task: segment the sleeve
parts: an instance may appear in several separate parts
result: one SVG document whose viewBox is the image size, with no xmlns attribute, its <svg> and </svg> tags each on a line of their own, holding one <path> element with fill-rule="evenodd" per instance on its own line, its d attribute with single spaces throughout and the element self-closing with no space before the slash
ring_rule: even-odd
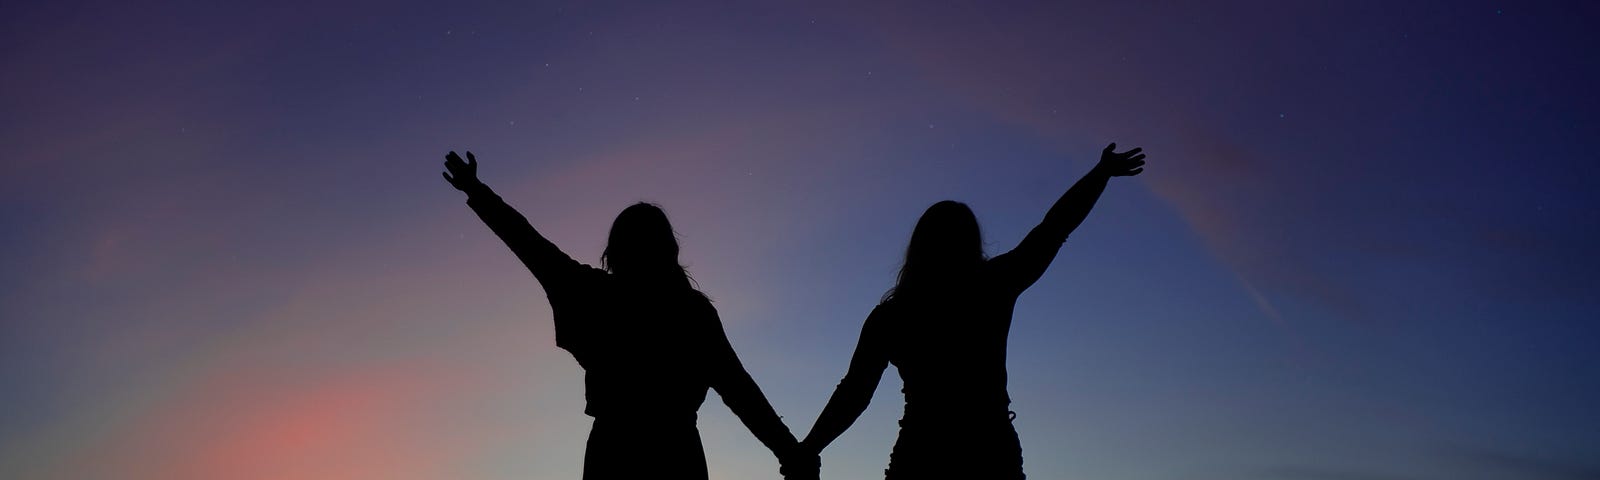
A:
<svg viewBox="0 0 1600 480">
<path fill-rule="evenodd" d="M 578 262 L 563 252 L 534 229 L 527 219 L 486 186 L 481 185 L 468 191 L 468 204 L 486 225 L 501 239 L 533 274 L 547 293 L 556 319 L 556 341 L 558 346 L 570 350 L 576 337 L 580 337 L 576 330 L 582 325 L 570 325 L 573 315 L 568 314 L 567 302 L 573 291 L 580 289 L 587 278 L 594 276 L 599 270 Z"/>
<path fill-rule="evenodd" d="M 1092 171 L 1076 183 L 1053 204 L 1042 222 L 1031 230 L 1019 244 L 1010 251 L 990 259 L 988 265 L 992 278 L 1009 291 L 1019 294 L 1038 280 L 1056 256 L 1065 240 L 1085 219 L 1106 187 L 1109 177 L 1096 171 Z"/>
<path fill-rule="evenodd" d="M 739 360 L 729 341 L 714 308 L 707 304 L 712 326 L 710 352 L 713 372 L 711 385 L 729 408 L 756 437 L 760 442 L 782 459 L 797 443 L 792 433 L 777 414 L 758 386 Z"/>
<path fill-rule="evenodd" d="M 813 450 L 819 451 L 848 429 L 868 406 L 873 395 L 889 362 L 886 339 L 887 317 L 884 306 L 880 305 L 872 312 L 864 323 L 861 335 L 845 376 L 838 385 L 810 432 L 802 443 Z"/>
</svg>

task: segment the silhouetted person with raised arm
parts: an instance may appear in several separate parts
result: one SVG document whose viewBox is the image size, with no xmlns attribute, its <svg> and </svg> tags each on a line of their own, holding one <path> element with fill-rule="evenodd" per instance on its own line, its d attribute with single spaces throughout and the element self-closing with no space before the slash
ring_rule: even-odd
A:
<svg viewBox="0 0 1600 480">
<path fill-rule="evenodd" d="M 945 200 L 932 205 L 916 223 L 896 285 L 868 316 L 846 374 L 801 446 L 809 452 L 819 452 L 849 427 L 866 408 L 888 364 L 895 364 L 902 378 L 906 405 L 885 478 L 893 480 L 961 478 L 1024 479 L 1020 443 L 1010 420 L 1006 365 L 1007 339 L 1016 298 L 1042 275 L 1070 233 L 1084 220 L 1112 177 L 1138 175 L 1144 162 L 1139 148 L 1116 154 L 1113 143 L 1104 150 L 1098 164 L 1054 203 L 1043 220 L 1011 251 L 986 260 L 977 219 L 965 204 Z"/>
<path fill-rule="evenodd" d="M 643 478 L 706 479 L 709 473 L 695 421 L 709 387 L 716 390 L 729 408 L 782 463 L 787 472 L 815 471 L 816 454 L 805 454 L 738 359 L 709 300 L 693 286 L 685 269 L 679 264 L 677 239 L 662 209 L 641 202 L 624 209 L 614 221 L 599 269 L 575 261 L 538 233 L 528 221 L 476 177 L 477 161 L 470 151 L 465 162 L 453 151 L 446 156 L 446 181 L 469 196 L 467 203 L 534 275 L 545 290 L 553 311 L 556 345 L 570 352 L 586 371 L 586 414 L 594 417 L 583 465 L 585 480 Z"/>
</svg>

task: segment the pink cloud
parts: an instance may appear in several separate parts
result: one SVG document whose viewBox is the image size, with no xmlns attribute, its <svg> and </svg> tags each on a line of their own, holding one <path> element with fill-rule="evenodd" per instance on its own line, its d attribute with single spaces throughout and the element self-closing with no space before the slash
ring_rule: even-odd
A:
<svg viewBox="0 0 1600 480">
<path fill-rule="evenodd" d="M 186 387 L 93 450 L 85 451 L 73 462 L 80 478 L 231 479 L 424 479 L 461 477 L 458 461 L 463 454 L 459 439 L 437 438 L 427 433 L 436 427 L 425 422 L 438 416 L 442 397 L 456 393 L 448 375 L 398 364 L 308 376 L 292 368 L 217 369 Z"/>
</svg>

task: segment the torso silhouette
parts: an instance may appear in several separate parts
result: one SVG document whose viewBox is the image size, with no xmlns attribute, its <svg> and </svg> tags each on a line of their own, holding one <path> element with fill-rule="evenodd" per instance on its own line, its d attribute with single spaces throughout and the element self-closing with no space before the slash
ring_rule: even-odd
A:
<svg viewBox="0 0 1600 480">
<path fill-rule="evenodd" d="M 957 285 L 911 297 L 894 297 L 876 307 L 865 322 L 856 355 L 877 365 L 861 365 L 875 367 L 883 362 L 895 364 L 903 381 L 908 421 L 924 416 L 951 421 L 1005 417 L 1008 405 L 1006 361 L 1007 339 L 1017 298 L 1054 258 L 1061 240 L 1041 239 L 1031 246 L 1027 240 L 1014 251 L 986 261 L 974 277 Z M 866 374 L 853 366 L 841 388 L 853 383 L 849 376 Z"/>
<path fill-rule="evenodd" d="M 863 326 L 863 341 L 882 351 L 885 360 L 897 367 L 902 380 L 906 404 L 905 415 L 908 420 L 923 418 L 955 419 L 974 416 L 989 417 L 1005 415 L 1009 402 L 1006 390 L 1006 346 L 1016 294 L 992 287 L 996 283 L 980 278 L 959 291 L 933 292 L 923 298 L 895 298 L 877 307 Z"/>
<path fill-rule="evenodd" d="M 582 270 L 563 283 L 547 287 L 554 314 L 557 346 L 569 351 L 586 371 L 586 414 L 597 417 L 677 418 L 686 415 L 691 419 L 704 400 L 708 389 L 722 382 L 718 377 L 737 367 L 719 363 L 738 360 L 721 355 L 732 351 L 725 345 L 717 345 L 722 338 L 721 325 L 711 304 L 694 290 L 646 286 L 583 265 Z"/>
<path fill-rule="evenodd" d="M 905 410 L 888 472 L 891 478 L 956 478 L 962 476 L 980 476 L 984 478 L 1022 478 L 1020 444 L 1009 420 L 1006 363 L 1007 339 L 1017 297 L 1041 275 L 1057 253 L 1067 233 L 1048 225 L 1034 230 L 1015 250 L 991 259 L 962 283 L 912 296 L 898 295 L 878 305 L 866 320 L 848 371 L 811 433 L 826 442 L 838 436 L 864 410 L 889 363 L 895 365 L 903 381 Z"/>
</svg>

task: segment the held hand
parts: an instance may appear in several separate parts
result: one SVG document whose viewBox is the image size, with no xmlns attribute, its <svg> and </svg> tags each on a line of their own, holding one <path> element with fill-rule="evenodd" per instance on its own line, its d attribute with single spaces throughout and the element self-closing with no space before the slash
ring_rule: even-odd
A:
<svg viewBox="0 0 1600 480">
<path fill-rule="evenodd" d="M 443 173 L 444 178 L 455 188 L 465 192 L 482 184 L 476 176 L 477 163 L 473 154 L 468 150 L 466 162 L 452 150 L 446 157 L 445 166 L 448 172 Z"/>
<path fill-rule="evenodd" d="M 820 475 L 820 453 L 798 444 L 780 459 L 780 472 L 786 480 L 818 480 Z"/>
<path fill-rule="evenodd" d="M 1141 153 L 1143 148 L 1135 148 L 1126 152 L 1118 153 L 1114 152 L 1116 144 L 1112 143 L 1103 150 L 1099 163 L 1094 167 L 1095 171 L 1110 176 L 1132 176 L 1141 173 L 1143 169 L 1145 155 Z"/>
</svg>

